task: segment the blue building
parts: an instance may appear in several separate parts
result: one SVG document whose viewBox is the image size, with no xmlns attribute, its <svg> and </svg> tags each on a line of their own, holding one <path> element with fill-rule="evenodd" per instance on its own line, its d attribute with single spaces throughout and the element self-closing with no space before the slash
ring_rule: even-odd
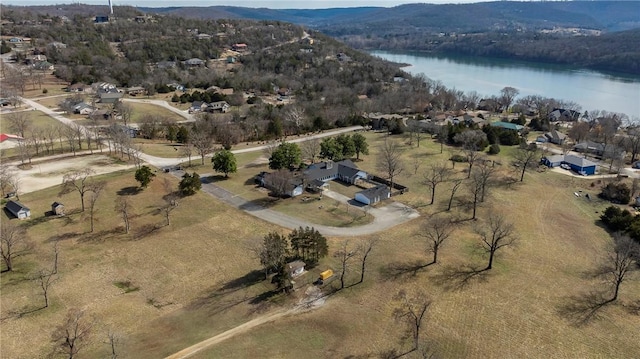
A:
<svg viewBox="0 0 640 359">
<path fill-rule="evenodd" d="M 564 164 L 570 167 L 570 169 L 582 175 L 591 175 L 595 174 L 597 165 L 593 162 L 584 158 L 573 155 L 555 155 L 551 156 L 542 158 L 542 163 L 547 166 L 551 168 L 560 166 Z"/>
</svg>

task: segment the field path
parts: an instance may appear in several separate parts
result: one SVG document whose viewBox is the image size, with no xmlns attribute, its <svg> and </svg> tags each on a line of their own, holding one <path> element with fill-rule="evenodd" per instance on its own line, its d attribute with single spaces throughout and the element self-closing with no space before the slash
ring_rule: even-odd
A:
<svg viewBox="0 0 640 359">
<path fill-rule="evenodd" d="M 292 314 L 299 309 L 296 308 L 286 310 L 282 309 L 267 315 L 263 315 L 217 335 L 202 341 L 184 349 L 165 358 L 166 359 L 182 359 L 187 358 L 197 353 L 202 350 L 219 343 L 236 335 L 247 332 L 253 328 L 258 326 L 278 319 L 287 315 Z"/>
</svg>

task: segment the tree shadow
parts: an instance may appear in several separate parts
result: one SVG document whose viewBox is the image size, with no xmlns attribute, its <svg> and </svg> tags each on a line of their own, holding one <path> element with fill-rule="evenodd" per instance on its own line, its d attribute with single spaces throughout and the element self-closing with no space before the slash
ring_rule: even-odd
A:
<svg viewBox="0 0 640 359">
<path fill-rule="evenodd" d="M 201 183 L 205 184 L 209 184 L 218 182 L 223 181 L 228 179 L 228 177 L 226 177 L 223 175 L 208 175 L 210 176 L 205 176 L 201 177 Z"/>
<path fill-rule="evenodd" d="M 258 270 L 254 270 L 249 272 L 243 276 L 232 280 L 224 284 L 220 289 L 222 291 L 227 291 L 239 289 L 248 287 L 258 283 L 266 279 L 263 271 Z"/>
<path fill-rule="evenodd" d="M 267 197 L 269 198 L 265 198 L 252 200 L 247 201 L 239 206 L 238 208 L 245 211 L 258 211 L 270 208 L 275 206 L 282 198 Z"/>
<path fill-rule="evenodd" d="M 117 193 L 119 196 L 130 195 L 135 195 L 141 192 L 142 190 L 140 187 L 136 186 L 127 186 L 129 187 L 124 187 L 117 191 Z"/>
<path fill-rule="evenodd" d="M 219 287 L 211 288 L 205 295 L 198 298 L 192 302 L 190 306 L 193 308 L 199 308 L 213 303 L 221 298 L 222 296 L 227 295 L 259 283 L 264 280 L 264 272 L 257 270 L 253 270 L 241 277 L 231 280 Z M 253 298 L 244 296 L 239 300 L 235 300 L 231 301 L 232 305 L 233 306 L 252 299 Z"/>
<path fill-rule="evenodd" d="M 75 232 L 68 232 L 66 233 L 58 234 L 50 237 L 46 240 L 49 242 L 55 242 L 64 240 L 73 239 L 82 235 L 81 233 Z"/>
<path fill-rule="evenodd" d="M 100 243 L 106 240 L 116 236 L 117 233 L 120 232 L 120 228 L 110 228 L 112 229 L 103 230 L 95 232 L 88 232 L 82 235 L 78 240 L 79 242 L 84 243 Z"/>
<path fill-rule="evenodd" d="M 135 230 L 133 237 L 139 240 L 144 238 L 152 234 L 156 231 L 163 227 L 162 226 L 157 224 L 147 224 L 142 226 L 141 226 Z"/>
<path fill-rule="evenodd" d="M 604 307 L 613 302 L 611 299 L 606 297 L 606 293 L 601 291 L 593 291 L 588 293 L 569 297 L 567 298 L 567 302 L 559 306 L 557 310 L 559 315 L 570 321 L 575 326 L 582 326 L 600 318 L 601 311 Z"/>
<path fill-rule="evenodd" d="M 476 266 L 468 265 L 464 265 L 460 267 L 445 266 L 441 273 L 437 274 L 433 277 L 435 283 L 444 289 L 449 291 L 460 290 L 466 287 L 474 281 L 486 281 L 489 274 L 489 270 L 485 268 L 480 268 Z"/>
<path fill-rule="evenodd" d="M 435 264 L 434 262 L 430 262 L 426 264 L 420 261 L 415 261 L 411 262 L 397 263 L 392 263 L 385 267 L 381 269 L 381 273 L 384 278 L 390 280 L 406 279 L 410 277 L 415 277 L 419 271 L 430 266 Z"/>
</svg>

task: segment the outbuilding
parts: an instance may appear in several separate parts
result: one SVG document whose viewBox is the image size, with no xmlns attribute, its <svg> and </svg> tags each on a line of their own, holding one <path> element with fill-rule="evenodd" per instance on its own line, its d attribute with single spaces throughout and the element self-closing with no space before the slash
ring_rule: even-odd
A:
<svg viewBox="0 0 640 359">
<path fill-rule="evenodd" d="M 572 170 L 582 175 L 591 175 L 595 174 L 596 170 L 596 164 L 593 162 L 584 158 L 573 155 L 565 155 L 563 162 L 569 165 Z"/>
<path fill-rule="evenodd" d="M 17 218 L 20 219 L 26 219 L 30 218 L 30 209 L 19 202 L 11 200 L 6 203 L 5 208 Z"/>
<path fill-rule="evenodd" d="M 387 185 L 382 184 L 371 188 L 369 188 L 359 192 L 355 194 L 355 200 L 359 202 L 367 205 L 371 205 L 379 202 L 382 200 L 390 198 L 390 191 Z"/>
<path fill-rule="evenodd" d="M 286 264 L 286 268 L 289 273 L 290 273 L 291 277 L 296 277 L 304 273 L 304 270 L 306 263 L 302 262 L 304 261 L 297 260 Z"/>
<path fill-rule="evenodd" d="M 64 205 L 61 203 L 57 202 L 53 202 L 51 206 L 51 211 L 54 215 L 63 216 L 64 214 Z"/>
</svg>

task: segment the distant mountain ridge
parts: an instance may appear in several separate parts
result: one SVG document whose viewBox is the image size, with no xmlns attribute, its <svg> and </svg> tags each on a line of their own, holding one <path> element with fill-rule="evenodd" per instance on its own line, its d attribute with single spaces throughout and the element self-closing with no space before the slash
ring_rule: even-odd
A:
<svg viewBox="0 0 640 359">
<path fill-rule="evenodd" d="M 329 34 L 348 34 L 354 31 L 361 31 L 363 26 L 373 30 L 382 30 L 400 33 L 411 27 L 426 30 L 449 32 L 454 31 L 481 31 L 516 28 L 536 29 L 541 28 L 551 28 L 555 26 L 588 28 L 609 31 L 621 31 L 640 27 L 640 1 L 611 1 L 528 2 L 516 2 L 506 1 L 465 4 L 407 4 L 390 8 L 376 7 L 334 8 L 313 10 L 307 9 L 283 9 L 249 8 L 228 6 L 161 8 L 137 8 L 144 12 L 208 19 L 231 18 L 261 20 L 276 20 L 290 22 L 315 28 Z"/>
</svg>

